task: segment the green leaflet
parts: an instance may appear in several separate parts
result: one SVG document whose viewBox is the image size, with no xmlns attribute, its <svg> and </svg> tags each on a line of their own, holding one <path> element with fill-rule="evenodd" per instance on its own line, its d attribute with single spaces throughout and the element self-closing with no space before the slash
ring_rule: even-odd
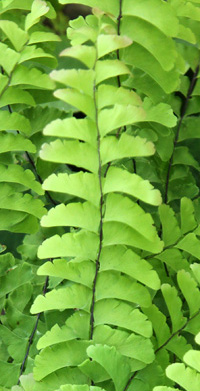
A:
<svg viewBox="0 0 200 391">
<path fill-rule="evenodd" d="M 32 172 L 29 170 L 23 170 L 22 166 L 11 164 L 6 168 L 4 165 L 0 164 L 0 182 L 6 182 L 17 183 L 21 184 L 26 187 L 31 189 L 37 193 L 41 195 L 44 194 L 40 184 L 36 181 L 34 176 Z"/>
<path fill-rule="evenodd" d="M 0 108 L 8 105 L 17 104 L 25 104 L 31 106 L 35 106 L 35 102 L 31 94 L 26 91 L 21 90 L 19 95 L 17 88 L 11 87 L 9 87 L 4 93 L 2 97 L 0 99 Z"/>
<path fill-rule="evenodd" d="M 79 120 L 73 117 L 72 117 L 62 120 L 58 119 L 54 121 L 53 121 L 44 128 L 43 133 L 46 135 L 55 136 L 65 138 L 70 138 L 77 139 L 88 142 L 89 143 L 94 146 L 95 146 L 96 140 L 96 128 L 94 123 L 88 119 L 79 119 Z"/>
<path fill-rule="evenodd" d="M 114 347 L 109 347 L 105 345 L 98 345 L 94 346 L 90 346 L 87 350 L 87 354 L 95 361 L 105 368 L 108 373 L 112 379 L 114 383 L 116 391 L 119 391 L 124 388 L 130 375 L 130 367 L 127 359 L 122 356 L 118 353 Z"/>
<path fill-rule="evenodd" d="M 17 26 L 17 24 L 11 21 L 7 20 L 1 20 L 0 23 L 0 28 L 4 33 L 13 45 L 15 49 L 19 52 L 23 47 L 28 40 L 28 34 Z"/>
<path fill-rule="evenodd" d="M 108 6 L 108 4 L 106 0 L 102 0 L 101 7 L 105 12 L 109 12 L 114 15 L 118 15 L 119 7 L 119 5 L 117 0 L 112 0 Z M 74 3 L 77 4 L 81 4 L 79 3 L 92 7 L 99 7 L 99 3 L 98 0 L 79 0 L 75 0 Z M 72 2 L 69 0 L 60 0 L 58 1 L 62 4 L 69 4 Z"/>
<path fill-rule="evenodd" d="M 186 251 L 194 256 L 198 259 L 200 259 L 199 241 L 194 233 L 189 233 L 180 241 L 179 242 L 176 246 L 176 247 L 185 251 Z"/>
<path fill-rule="evenodd" d="M 48 144 L 44 144 L 40 153 L 40 157 L 45 160 L 48 160 L 53 162 L 62 163 L 72 164 L 90 171 L 94 173 L 98 173 L 98 157 L 95 150 L 92 146 L 87 143 L 81 143 L 77 141 L 63 141 L 57 140 Z M 87 156 L 87 159 L 84 158 Z"/>
<path fill-rule="evenodd" d="M 98 209 L 94 206 L 88 202 L 83 203 L 72 203 L 66 206 L 63 204 L 61 204 L 54 209 L 50 210 L 47 216 L 44 216 L 40 224 L 45 227 L 58 226 L 72 226 L 86 229 L 93 232 L 98 233 L 100 215 Z"/>
<path fill-rule="evenodd" d="M 16 64 L 20 56 L 19 53 L 16 52 L 3 43 L 1 41 L 0 43 L 0 63 L 1 65 L 9 75 L 11 71 L 12 71 Z"/>
<path fill-rule="evenodd" d="M 87 358 L 86 350 L 90 343 L 89 341 L 79 341 L 75 340 L 73 341 L 66 342 L 57 346 L 45 349 L 35 360 L 34 377 L 36 380 L 40 380 L 53 372 L 58 369 L 69 366 L 77 366 Z M 44 366 L 45 363 L 45 368 Z"/>
<path fill-rule="evenodd" d="M 69 175 L 65 173 L 60 173 L 57 175 L 53 174 L 46 179 L 43 184 L 43 188 L 47 190 L 55 191 L 63 193 L 68 193 L 73 195 L 84 199 L 89 201 L 96 206 L 100 205 L 99 204 L 100 196 L 100 191 L 98 185 L 98 175 L 90 173 L 85 173 L 81 171 L 78 173 Z"/>
<path fill-rule="evenodd" d="M 162 3 L 157 0 L 151 0 L 148 2 L 149 8 L 145 7 L 146 0 L 138 3 L 134 3 L 130 0 L 124 0 L 122 10 L 123 15 L 131 15 L 142 19 L 153 24 L 165 34 L 168 36 L 176 36 L 178 29 L 178 20 L 172 7 L 167 3 Z"/>
<path fill-rule="evenodd" d="M 168 377 L 174 381 L 182 386 L 187 391 L 198 391 L 200 384 L 200 375 L 196 373 L 196 371 L 190 368 L 186 368 L 184 364 L 178 363 L 174 363 L 176 364 L 172 364 L 167 368 L 166 373 Z"/>
<path fill-rule="evenodd" d="M 177 277 L 178 283 L 183 294 L 186 300 L 190 310 L 190 316 L 194 315 L 199 309 L 200 305 L 200 292 L 198 288 L 197 290 L 197 284 L 195 280 L 190 276 L 190 274 L 182 270 L 183 271 L 179 271 Z"/>
<path fill-rule="evenodd" d="M 40 17 L 44 15 L 49 11 L 49 7 L 47 5 L 45 1 L 39 0 L 34 0 L 32 4 L 31 11 L 27 16 L 25 22 L 25 30 L 28 31 L 34 24 L 39 22 Z"/>
<path fill-rule="evenodd" d="M 77 89 L 81 91 L 90 96 L 93 96 L 93 87 L 95 74 L 93 70 L 77 70 L 74 69 L 70 70 L 65 70 L 55 71 L 51 72 L 51 78 L 63 84 Z"/>
<path fill-rule="evenodd" d="M 82 62 L 89 68 L 91 68 L 94 66 L 95 60 L 95 50 L 93 47 L 84 45 L 76 45 L 78 46 L 68 48 L 61 52 L 61 56 L 63 56 L 75 58 Z"/>
<path fill-rule="evenodd" d="M 157 205 L 161 204 L 161 196 L 159 191 L 154 189 L 152 185 L 148 181 L 144 181 L 142 178 L 137 175 L 121 169 L 117 167 L 110 167 L 105 181 L 103 190 L 105 194 L 112 192 L 122 192 L 130 195 L 143 201 L 153 205 Z"/>
<path fill-rule="evenodd" d="M 145 307 L 149 307 L 151 304 L 151 298 L 149 293 L 147 289 L 141 285 L 135 282 L 132 282 L 129 278 L 125 276 L 121 276 L 120 273 L 115 272 L 111 271 L 106 271 L 99 274 L 99 276 L 96 287 L 96 301 L 98 301 L 107 298 L 116 298 L 122 300 L 128 301 L 133 303 L 137 303 L 141 306 Z"/>
<path fill-rule="evenodd" d="M 52 262 L 47 262 L 39 268 L 38 273 L 40 275 L 44 275 L 45 277 L 48 273 L 49 276 L 53 276 L 62 278 L 82 284 L 90 288 L 92 288 L 92 281 L 93 283 L 92 277 L 95 271 L 95 268 L 93 263 L 88 261 L 84 261 L 80 263 L 73 262 L 73 260 L 68 262 L 64 259 L 56 259 Z"/>
<path fill-rule="evenodd" d="M 38 217 L 36 218 L 41 218 L 44 214 L 46 211 L 45 209 L 42 201 L 38 199 L 34 199 L 30 194 L 26 194 L 24 195 L 20 193 L 16 193 L 14 189 L 10 186 L 6 184 L 0 184 L 0 208 L 3 209 L 18 211 L 25 212 L 32 215 Z"/>
<path fill-rule="evenodd" d="M 118 300 L 110 299 L 105 299 L 107 300 L 102 300 L 97 303 L 95 307 L 94 318 L 95 316 L 95 325 L 109 324 L 115 326 L 121 327 L 139 334 L 147 338 L 151 336 L 152 332 L 151 325 L 146 316 L 139 311 L 138 309 L 134 309 L 131 305 Z"/>
<path fill-rule="evenodd" d="M 195 229 L 197 227 L 197 223 L 194 216 L 194 209 L 193 204 L 191 200 L 185 197 L 181 199 L 181 230 L 182 234 L 184 234 Z"/>
<path fill-rule="evenodd" d="M 26 263 L 19 265 L 16 267 L 11 268 L 8 272 L 7 276 L 2 276 L 1 279 L 1 292 L 0 296 L 2 297 L 9 293 L 15 289 L 28 282 L 33 278 L 31 267 Z"/>
<path fill-rule="evenodd" d="M 130 276 L 153 289 L 157 290 L 160 286 L 160 282 L 157 273 L 153 270 L 151 265 L 146 261 L 142 259 L 135 253 L 129 249 L 128 250 L 122 246 L 114 246 L 108 247 L 103 248 L 101 255 L 100 270 L 117 270 Z"/>
<path fill-rule="evenodd" d="M 163 284 L 161 288 L 165 301 L 169 311 L 172 322 L 172 331 L 175 332 L 179 329 L 186 323 L 186 319 L 183 317 L 181 309 L 182 309 L 182 303 L 180 299 L 177 294 L 175 287 L 172 287 L 168 284 Z"/>
<path fill-rule="evenodd" d="M 101 82 L 119 75 L 123 75 L 130 74 L 130 71 L 128 67 L 122 62 L 118 60 L 111 60 L 107 59 L 109 60 L 105 60 L 97 61 L 96 64 L 96 82 L 97 84 L 101 83 Z"/>
<path fill-rule="evenodd" d="M 153 361 L 154 357 L 151 341 L 141 336 L 135 335 L 134 333 L 130 334 L 128 332 L 114 329 L 106 325 L 100 325 L 95 328 L 94 335 L 94 340 L 95 344 L 102 343 L 111 346 L 115 346 L 118 351 L 122 354 L 128 357 L 134 358 L 148 364 Z M 137 346 L 141 346 L 138 350 Z"/>
<path fill-rule="evenodd" d="M 82 309 L 87 312 L 89 312 L 90 305 L 91 299 L 91 291 L 84 286 L 75 285 L 71 285 L 57 290 L 54 290 L 46 294 L 46 296 L 38 296 L 31 309 L 31 313 L 37 313 L 42 312 L 48 310 L 57 309 L 62 310 L 70 308 L 75 308 L 76 305 L 78 309 Z"/>
<path fill-rule="evenodd" d="M 20 65 L 16 69 L 13 73 L 11 82 L 10 84 L 11 86 L 23 84 L 21 85 L 29 85 L 40 88 L 47 89 L 49 90 L 54 89 L 54 84 L 52 80 L 46 74 L 42 74 L 39 70 L 35 68 L 31 68 L 30 70 L 24 66 Z"/>
<path fill-rule="evenodd" d="M 36 151 L 35 148 L 34 144 L 29 140 L 25 138 L 21 135 L 20 134 L 6 133 L 0 133 L 0 153 L 4 153 L 10 151 L 26 151 L 34 153 Z"/>
<path fill-rule="evenodd" d="M 152 25 L 152 21 L 148 23 L 140 18 L 127 16 L 123 18 L 122 27 L 122 33 L 128 36 L 135 42 L 142 46 L 150 52 L 156 59 L 164 70 L 169 71 L 173 68 L 175 60 L 177 55 L 174 44 L 170 37 L 168 37 L 158 29 Z M 156 45 L 152 45 L 152 42 L 156 42 Z"/>
<path fill-rule="evenodd" d="M 25 134 L 29 134 L 31 130 L 30 124 L 29 120 L 25 117 L 17 113 L 11 113 L 11 114 L 7 111 L 0 110 L 0 130 L 17 130 L 24 133 Z"/>
<path fill-rule="evenodd" d="M 30 34 L 29 45 L 42 42 L 50 42 L 54 41 L 59 42 L 61 40 L 59 36 L 51 32 L 48 32 L 36 31 Z"/>
<path fill-rule="evenodd" d="M 139 137 L 133 137 L 125 133 L 123 133 L 119 140 L 115 138 L 117 137 L 112 136 L 103 139 L 101 145 L 101 153 L 102 165 L 103 165 L 114 160 L 121 159 L 132 156 L 134 157 L 141 156 L 148 156 L 153 155 L 155 151 L 152 143 L 145 140 Z"/>
<path fill-rule="evenodd" d="M 101 84 L 98 89 L 98 108 L 101 109 L 107 106 L 111 106 L 114 104 L 122 104 L 127 105 L 131 104 L 134 106 L 140 106 L 142 105 L 142 101 L 140 97 L 133 91 L 131 91 L 122 87 L 119 88 L 112 85 Z M 123 133 L 122 136 L 126 135 L 127 134 Z M 98 67 L 98 63 L 97 61 L 97 65 Z M 105 60 L 108 61 L 110 60 Z M 97 73 L 98 75 L 98 70 Z"/>
<path fill-rule="evenodd" d="M 159 212 L 162 226 L 162 237 L 166 247 L 167 246 L 176 243 L 179 238 L 180 238 L 181 234 L 181 232 L 173 210 L 167 205 L 162 204 L 159 208 Z"/>
<path fill-rule="evenodd" d="M 39 248 L 38 253 L 38 257 L 40 258 L 63 257 L 72 256 L 76 257 L 80 256 L 86 259 L 90 259 L 95 260 L 97 252 L 98 244 L 98 237 L 96 234 L 88 232 L 82 230 L 77 233 L 70 233 L 64 234 L 61 238 L 57 235 L 50 238 L 43 242 L 43 243 Z M 86 242 L 88 244 L 86 247 Z"/>
</svg>

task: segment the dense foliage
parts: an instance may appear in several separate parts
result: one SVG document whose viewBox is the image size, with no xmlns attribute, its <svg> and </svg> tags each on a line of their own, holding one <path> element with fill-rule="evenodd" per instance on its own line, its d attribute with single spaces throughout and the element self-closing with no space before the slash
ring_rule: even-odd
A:
<svg viewBox="0 0 200 391">
<path fill-rule="evenodd" d="M 72 3 L 67 0 L 54 1 L 30 0 L 2 0 L 0 4 L 0 225 L 1 232 L 0 284 L 0 391 L 153 391 L 200 391 L 200 198 L 199 193 L 200 151 L 200 81 L 199 77 L 200 43 L 200 0 L 78 0 L 73 3 L 93 7 L 90 15 L 70 21 L 66 39 L 55 34 L 63 29 L 62 5 Z"/>
</svg>

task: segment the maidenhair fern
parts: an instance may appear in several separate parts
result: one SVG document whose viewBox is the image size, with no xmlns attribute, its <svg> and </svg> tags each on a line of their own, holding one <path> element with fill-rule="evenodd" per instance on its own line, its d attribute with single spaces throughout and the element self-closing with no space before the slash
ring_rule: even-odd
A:
<svg viewBox="0 0 200 391">
<path fill-rule="evenodd" d="M 55 18 L 55 12 L 50 2 L 38 0 L 4 0 L 0 5 L 2 41 L 0 45 L 0 63 L 2 68 L 0 88 L 0 188 L 0 230 L 26 234 L 18 248 L 19 259 L 8 252 L 0 255 L 1 291 L 1 316 L 0 391 L 172 391 L 178 388 L 187 391 L 200 391 L 199 343 L 200 321 L 200 276 L 199 151 L 199 32 L 200 6 L 198 1 L 128 0 L 80 0 L 74 1 L 93 8 L 86 18 L 81 17 L 69 22 L 67 35 L 71 45 L 60 52 L 62 60 L 57 70 L 49 71 L 57 66 L 52 47 L 45 42 L 56 42 L 60 39 L 39 22 L 42 17 Z M 60 4 L 70 4 L 68 0 L 60 0 Z"/>
</svg>

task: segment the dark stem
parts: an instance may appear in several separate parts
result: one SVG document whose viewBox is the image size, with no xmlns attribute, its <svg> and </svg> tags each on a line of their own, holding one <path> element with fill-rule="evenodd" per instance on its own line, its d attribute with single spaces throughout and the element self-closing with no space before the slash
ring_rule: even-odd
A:
<svg viewBox="0 0 200 391">
<path fill-rule="evenodd" d="M 187 95 L 184 101 L 183 102 L 181 109 L 181 116 L 179 120 L 179 124 L 178 125 L 177 130 L 174 141 L 173 150 L 169 163 L 166 178 L 165 192 L 164 199 L 164 203 L 166 204 L 168 201 L 168 191 L 170 176 L 174 156 L 175 148 L 177 144 L 181 128 L 184 117 L 186 113 L 187 107 L 193 91 L 196 83 L 197 77 L 199 70 L 199 66 L 198 64 L 194 73 L 188 90 Z"/>
<path fill-rule="evenodd" d="M 200 314 L 200 310 L 198 310 L 193 316 L 186 321 L 184 325 L 170 336 L 160 347 L 155 350 L 155 354 L 156 354 L 169 343 L 170 340 L 174 338 L 173 337 L 179 334 L 188 324 L 188 323 Z M 123 391 L 127 391 L 127 390 L 135 376 L 137 375 L 138 371 L 135 371 L 131 376 L 126 385 Z"/>
<path fill-rule="evenodd" d="M 170 336 L 162 345 L 155 350 L 155 354 L 157 353 L 170 342 L 171 339 L 173 339 L 173 337 L 179 334 L 188 324 L 188 323 L 200 314 L 200 310 L 199 310 L 190 318 L 188 318 L 184 325 Z"/>
<path fill-rule="evenodd" d="M 18 386 L 20 383 L 20 378 L 24 371 L 27 359 L 28 359 L 30 349 L 33 342 L 34 337 L 37 330 L 38 325 L 41 314 L 42 313 L 38 313 L 37 315 L 35 324 L 31 334 L 29 338 L 27 347 L 25 355 L 22 363 L 20 368 L 20 372 L 17 384 Z M 45 295 L 46 294 L 49 280 L 49 277 L 46 277 L 45 283 L 43 287 L 43 295 Z"/>
<path fill-rule="evenodd" d="M 122 15 L 122 0 L 120 0 L 119 3 L 119 14 L 117 20 L 118 20 L 117 27 L 117 33 L 119 37 L 120 35 L 120 27 Z M 121 76 L 117 76 L 118 86 L 119 87 L 121 86 L 120 77 Z M 117 50 L 117 59 L 120 60 L 119 50 Z"/>
<path fill-rule="evenodd" d="M 101 158 L 100 151 L 100 132 L 98 122 L 98 110 L 96 98 L 96 86 L 94 83 L 93 93 L 95 109 L 96 124 L 97 130 L 97 136 L 98 152 L 99 168 L 98 175 L 99 179 L 100 195 L 101 193 L 100 202 L 100 217 L 99 238 L 99 248 L 97 257 L 96 264 L 95 276 L 93 281 L 92 296 L 92 300 L 90 312 L 90 339 L 94 338 L 93 337 L 94 327 L 94 315 L 95 299 L 95 295 L 97 279 L 99 269 L 100 265 L 100 257 L 102 249 L 103 233 L 103 195 L 102 184 L 102 180 L 101 176 L 102 172 Z"/>
</svg>

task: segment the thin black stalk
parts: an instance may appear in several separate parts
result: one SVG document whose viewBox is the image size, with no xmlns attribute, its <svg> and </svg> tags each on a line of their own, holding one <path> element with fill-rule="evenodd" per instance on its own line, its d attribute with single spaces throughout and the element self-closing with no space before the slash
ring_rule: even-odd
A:
<svg viewBox="0 0 200 391">
<path fill-rule="evenodd" d="M 100 151 L 100 132 L 98 122 L 98 110 L 96 96 L 96 85 L 94 82 L 93 95 L 94 99 L 96 123 L 97 133 L 97 142 L 98 154 L 99 168 L 98 173 L 100 192 L 101 196 L 100 197 L 100 217 L 99 238 L 99 248 L 97 257 L 96 261 L 96 265 L 95 276 L 93 281 L 92 296 L 92 300 L 90 312 L 90 339 L 94 338 L 93 337 L 94 327 L 94 316 L 95 298 L 96 286 L 98 273 L 100 265 L 100 257 L 102 249 L 103 235 L 103 199 L 102 180 L 102 176 L 101 178 L 102 172 L 101 158 Z"/>
<path fill-rule="evenodd" d="M 180 333 L 188 324 L 189 322 L 195 318 L 200 314 L 200 310 L 199 310 L 190 318 L 188 318 L 184 325 L 179 329 L 176 332 L 172 333 L 170 337 L 159 347 L 155 350 L 155 354 L 157 353 L 169 343 L 173 338 L 174 337 Z"/>
<path fill-rule="evenodd" d="M 119 14 L 117 20 L 118 21 L 117 26 L 117 33 L 119 37 L 120 35 L 121 19 L 122 17 L 122 0 L 120 0 L 119 3 Z M 121 76 L 117 76 L 118 86 L 119 87 L 121 86 L 120 77 Z M 117 59 L 120 60 L 119 50 L 117 50 Z"/>
<path fill-rule="evenodd" d="M 26 350 L 24 358 L 20 368 L 20 372 L 17 384 L 18 386 L 20 383 L 20 378 L 23 373 L 25 368 L 26 362 L 28 358 L 31 346 L 33 342 L 38 325 L 41 314 L 42 313 L 38 313 L 37 315 L 35 324 L 31 334 L 28 340 L 28 344 Z M 43 287 L 43 295 L 45 295 L 46 294 L 49 280 L 49 277 L 46 277 L 45 283 Z"/>
<path fill-rule="evenodd" d="M 156 354 L 167 345 L 170 341 L 171 340 L 183 330 L 188 324 L 188 323 L 200 314 L 200 310 L 198 310 L 193 316 L 186 321 L 184 325 L 170 336 L 160 347 L 155 350 L 155 354 Z M 128 381 L 123 391 L 127 391 L 132 381 L 135 377 L 137 375 L 138 371 L 135 371 L 131 376 Z"/>
<path fill-rule="evenodd" d="M 170 176 L 174 156 L 175 148 L 178 142 L 180 132 L 182 124 L 188 105 L 190 99 L 196 83 L 199 70 L 199 66 L 198 64 L 194 73 L 188 90 L 187 95 L 184 101 L 183 102 L 181 109 L 181 114 L 178 125 L 177 130 L 174 141 L 173 150 L 169 163 L 166 178 L 165 190 L 164 199 L 164 203 L 167 204 L 168 200 L 168 192 Z"/>
</svg>

